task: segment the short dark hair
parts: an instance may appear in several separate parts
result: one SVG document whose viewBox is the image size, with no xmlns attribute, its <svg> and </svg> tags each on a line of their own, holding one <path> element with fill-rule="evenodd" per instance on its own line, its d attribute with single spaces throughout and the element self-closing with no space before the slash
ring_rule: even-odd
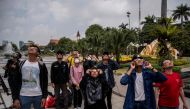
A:
<svg viewBox="0 0 190 109">
<path fill-rule="evenodd" d="M 64 54 L 62 50 L 58 50 L 56 53 L 56 54 L 60 54 L 63 55 Z"/>
<path fill-rule="evenodd" d="M 103 55 L 109 55 L 109 52 L 105 51 L 104 53 L 103 51 Z"/>
<path fill-rule="evenodd" d="M 142 59 L 144 58 L 139 55 L 135 55 L 137 54 L 133 55 L 132 61 L 134 61 L 136 59 Z"/>
<path fill-rule="evenodd" d="M 32 44 L 28 47 L 35 47 L 36 48 L 38 53 L 40 54 L 41 52 L 39 46 L 35 45 L 36 44 Z"/>
<path fill-rule="evenodd" d="M 15 52 L 17 53 L 17 57 L 19 60 L 22 56 L 23 55 L 19 52 Z"/>
</svg>

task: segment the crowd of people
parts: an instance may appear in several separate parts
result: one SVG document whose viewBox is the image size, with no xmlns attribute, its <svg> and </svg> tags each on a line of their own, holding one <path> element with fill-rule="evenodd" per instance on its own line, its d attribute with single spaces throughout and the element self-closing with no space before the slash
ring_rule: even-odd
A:
<svg viewBox="0 0 190 109">
<path fill-rule="evenodd" d="M 51 64 L 50 75 L 50 79 L 51 85 L 54 89 L 55 99 L 55 108 L 58 109 L 65 108 L 63 109 L 68 109 L 70 100 L 68 90 L 70 90 L 69 87 L 71 87 L 73 94 L 73 103 L 74 109 L 81 109 L 83 99 L 84 101 L 84 109 L 112 109 L 112 91 L 115 86 L 115 82 L 114 75 L 113 71 L 119 69 L 119 64 L 115 61 L 111 59 L 109 52 L 104 52 L 102 55 L 102 59 L 100 60 L 94 55 L 88 55 L 83 61 L 80 59 L 78 51 L 73 51 L 71 56 L 68 57 L 67 61 L 63 61 L 64 53 L 60 50 L 56 52 L 56 61 Z M 188 109 L 183 90 L 183 83 L 180 75 L 172 70 L 173 66 L 174 66 L 172 60 L 165 60 L 162 65 L 164 73 L 160 72 L 156 69 L 148 62 L 138 55 L 134 55 L 131 62 L 130 68 L 125 72 L 124 71 L 120 81 L 121 85 L 128 85 L 124 104 L 123 109 L 179 109 L 179 97 L 181 97 L 183 104 L 183 109 Z M 39 47 L 35 45 L 28 46 L 28 59 L 20 61 L 21 55 L 18 51 L 13 55 L 13 59 L 9 60 L 4 68 L 5 70 L 5 77 L 8 77 L 8 80 L 12 95 L 13 107 L 17 109 L 31 109 L 31 105 L 35 109 L 43 109 L 46 103 L 46 99 L 48 95 L 48 71 L 46 65 L 40 57 L 40 51 Z M 59 102 L 64 102 L 61 106 Z"/>
</svg>

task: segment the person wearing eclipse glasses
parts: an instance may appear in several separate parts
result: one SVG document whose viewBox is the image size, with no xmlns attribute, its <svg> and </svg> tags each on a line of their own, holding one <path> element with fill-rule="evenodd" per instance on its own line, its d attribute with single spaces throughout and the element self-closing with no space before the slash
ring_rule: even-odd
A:
<svg viewBox="0 0 190 109">
<path fill-rule="evenodd" d="M 154 82 L 163 82 L 167 80 L 167 79 L 163 74 L 159 72 L 149 63 L 145 61 L 144 60 L 143 58 L 138 55 L 134 55 L 129 69 L 122 77 L 120 81 L 121 84 L 124 85 L 128 85 L 127 93 L 126 96 L 124 104 L 123 109 L 156 109 L 156 104 L 154 92 L 153 85 Z"/>
<path fill-rule="evenodd" d="M 165 60 L 163 63 L 162 67 L 164 71 L 163 74 L 167 77 L 167 81 L 161 83 L 157 83 L 156 85 L 159 89 L 160 90 L 158 104 L 159 109 L 179 109 L 179 97 L 181 97 L 183 104 L 183 109 L 188 109 L 185 98 L 183 89 L 183 85 L 182 80 L 179 74 L 175 72 L 173 72 L 173 66 L 174 66 L 172 61 L 168 60 Z"/>
</svg>

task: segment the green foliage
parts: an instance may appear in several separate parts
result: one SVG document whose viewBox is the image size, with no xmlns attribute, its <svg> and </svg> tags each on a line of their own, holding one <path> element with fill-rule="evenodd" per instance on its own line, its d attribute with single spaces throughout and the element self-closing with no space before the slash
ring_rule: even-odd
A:
<svg viewBox="0 0 190 109">
<path fill-rule="evenodd" d="M 188 64 L 190 63 L 186 60 L 182 59 L 176 59 L 178 60 L 174 60 L 174 64 L 175 66 L 179 66 L 187 64 Z"/>
<path fill-rule="evenodd" d="M 176 26 L 171 24 L 172 23 L 172 19 L 170 18 L 162 18 L 158 21 L 159 25 L 158 24 L 155 30 L 155 34 L 158 38 L 159 46 L 158 44 L 159 48 L 158 51 L 158 55 L 160 59 L 160 62 L 158 63 L 164 62 L 162 61 L 168 59 L 172 59 L 172 58 L 168 45 L 170 41 L 171 37 L 172 37 L 178 33 L 177 27 Z"/>
<path fill-rule="evenodd" d="M 128 30 L 130 29 L 119 27 L 121 28 L 109 28 L 111 27 L 102 28 L 102 26 L 95 24 L 90 26 L 89 27 L 85 32 L 86 36 L 86 41 L 88 46 L 86 46 L 89 50 L 87 51 L 91 51 L 97 54 L 99 54 L 104 51 L 106 51 L 114 53 L 116 55 L 116 59 L 119 63 L 119 59 L 120 53 L 124 53 L 126 49 L 126 47 L 130 42 L 134 42 L 136 39 L 137 34 L 135 30 L 134 29 Z"/>
<path fill-rule="evenodd" d="M 152 16 L 148 15 L 149 16 L 145 17 L 145 21 L 142 21 L 141 24 L 154 24 L 156 19 L 156 18 L 153 14 Z"/>
<path fill-rule="evenodd" d="M 181 5 L 176 7 L 178 8 L 172 12 L 174 13 L 172 15 L 174 20 L 181 19 L 181 25 L 183 25 L 183 21 L 185 18 L 185 21 L 188 21 L 188 17 L 190 17 L 190 7 L 187 6 L 187 4 L 183 5 L 182 3 Z"/>
<path fill-rule="evenodd" d="M 77 50 L 79 50 L 79 52 L 83 55 L 81 56 L 85 56 L 86 53 L 87 55 L 88 51 L 88 47 L 89 43 L 88 45 L 87 40 L 86 38 L 81 38 L 83 39 L 78 40 L 77 45 Z"/>
<path fill-rule="evenodd" d="M 130 63 L 122 63 L 124 64 L 120 64 L 120 68 L 126 68 L 130 67 Z"/>
<path fill-rule="evenodd" d="M 67 52 L 65 51 L 71 51 L 75 49 L 76 44 L 77 43 L 73 41 L 69 38 L 64 37 L 60 39 L 58 45 L 56 47 L 55 51 L 60 50 Z"/>
<path fill-rule="evenodd" d="M 161 72 L 163 72 L 163 70 L 161 66 L 156 64 L 157 65 L 153 65 L 154 68 Z M 174 66 L 173 69 L 174 72 L 181 72 L 181 67 Z"/>
<path fill-rule="evenodd" d="M 158 25 L 155 23 L 152 24 L 144 24 L 144 25 L 141 32 L 140 33 L 140 38 L 139 36 L 140 42 L 141 43 L 148 43 L 149 44 L 150 43 L 158 37 L 154 34 L 155 30 L 155 27 Z"/>
<path fill-rule="evenodd" d="M 174 73 L 175 72 L 177 72 L 181 73 L 181 68 L 176 66 L 173 68 Z"/>
<path fill-rule="evenodd" d="M 89 26 L 90 27 L 86 30 L 85 34 L 87 39 L 87 43 L 89 44 L 88 48 L 89 46 L 89 50 L 90 48 L 94 54 L 95 53 L 97 55 L 101 52 L 102 44 L 103 37 L 104 33 L 104 29 L 102 28 L 103 27 L 97 24 L 96 24 Z"/>
<path fill-rule="evenodd" d="M 171 41 L 172 46 L 174 46 L 178 51 L 179 49 L 180 54 L 184 56 L 190 56 L 189 52 L 190 54 L 190 22 L 187 22 L 184 26 L 184 28 L 180 30 L 178 34 L 173 36 L 170 41 Z"/>
<path fill-rule="evenodd" d="M 120 54 L 123 50 L 124 52 L 127 46 L 130 42 L 135 40 L 135 36 L 134 38 L 135 35 L 133 30 L 124 29 L 112 28 L 107 28 L 106 31 L 106 33 L 104 37 L 104 42 L 105 40 L 104 44 L 105 50 L 106 48 L 108 49 L 116 55 L 116 59 L 118 63 L 119 62 Z"/>
</svg>

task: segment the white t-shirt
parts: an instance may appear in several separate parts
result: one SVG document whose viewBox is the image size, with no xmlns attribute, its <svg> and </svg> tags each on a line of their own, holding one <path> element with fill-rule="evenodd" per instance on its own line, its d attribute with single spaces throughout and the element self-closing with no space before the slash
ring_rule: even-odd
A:
<svg viewBox="0 0 190 109">
<path fill-rule="evenodd" d="M 22 73 L 22 85 L 20 93 L 21 96 L 38 96 L 42 95 L 42 93 L 40 85 L 40 79 L 39 75 L 40 71 L 38 62 L 29 62 L 27 59 L 26 61 L 22 67 L 21 71 Z"/>
<path fill-rule="evenodd" d="M 144 101 L 145 99 L 144 86 L 143 78 L 142 73 L 136 73 L 135 87 L 135 101 Z"/>
</svg>

